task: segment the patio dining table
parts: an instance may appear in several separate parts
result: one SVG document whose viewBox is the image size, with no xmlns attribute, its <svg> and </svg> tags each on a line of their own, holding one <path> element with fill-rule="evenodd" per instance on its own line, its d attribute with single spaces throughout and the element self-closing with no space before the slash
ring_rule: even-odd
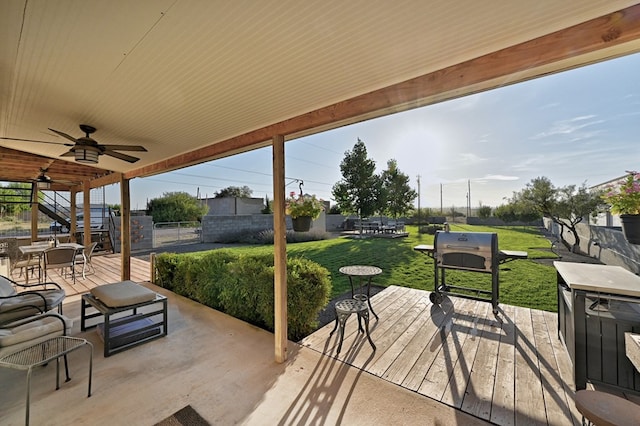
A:
<svg viewBox="0 0 640 426">
<path fill-rule="evenodd" d="M 21 246 L 20 245 L 19 249 L 23 255 L 27 255 L 29 260 L 35 257 L 40 258 L 46 249 L 52 248 L 51 247 L 48 242 L 39 242 L 37 243 L 33 243 L 29 245 Z M 80 244 L 76 243 L 59 243 L 54 247 L 70 247 L 75 249 L 77 254 L 82 254 L 84 257 L 84 251 L 83 253 L 84 246 Z M 39 279 L 41 279 L 41 269 L 40 262 L 38 262 L 39 268 Z M 29 275 L 27 272 L 26 277 L 26 282 L 28 285 L 29 279 Z M 86 264 L 86 258 L 84 263 Z"/>
</svg>

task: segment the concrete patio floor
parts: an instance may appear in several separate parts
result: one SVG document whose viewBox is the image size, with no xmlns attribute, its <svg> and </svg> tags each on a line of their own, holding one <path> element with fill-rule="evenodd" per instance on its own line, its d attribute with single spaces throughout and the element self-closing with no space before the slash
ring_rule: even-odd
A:
<svg viewBox="0 0 640 426">
<path fill-rule="evenodd" d="M 289 342 L 289 360 L 282 365 L 274 362 L 274 339 L 272 334 L 253 326 L 152 285 L 143 284 L 169 297 L 169 335 L 107 358 L 102 356 L 102 344 L 95 331 L 80 332 L 80 296 L 69 297 L 64 306 L 65 315 L 75 319 L 72 335 L 88 339 L 94 346 L 93 395 L 87 399 L 88 352 L 82 349 L 71 353 L 69 357 L 72 380 L 55 392 L 55 368 L 53 364 L 35 370 L 32 382 L 31 425 L 153 425 L 189 404 L 211 424 L 281 425 L 296 424 L 337 424 L 470 425 L 487 423 L 453 408 L 388 382 L 333 358 Z M 0 394 L 0 425 L 24 425 L 26 372 L 1 368 L 0 375 L 3 390 Z"/>
</svg>

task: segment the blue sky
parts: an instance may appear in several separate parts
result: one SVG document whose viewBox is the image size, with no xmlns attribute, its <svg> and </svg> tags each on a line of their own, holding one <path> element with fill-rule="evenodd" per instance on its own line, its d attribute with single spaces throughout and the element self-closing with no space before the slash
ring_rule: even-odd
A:
<svg viewBox="0 0 640 426">
<path fill-rule="evenodd" d="M 341 177 L 339 166 L 346 151 L 351 150 L 359 137 L 365 143 L 369 157 L 375 161 L 379 172 L 385 168 L 388 159 L 396 159 L 400 170 L 411 178 L 411 184 L 417 191 L 417 177 L 420 176 L 420 205 L 440 209 L 440 188 L 442 188 L 442 205 L 445 210 L 455 207 L 463 210 L 466 206 L 469 183 L 472 208 L 482 205 L 497 206 L 536 177 L 546 176 L 557 186 L 586 184 L 592 186 L 622 175 L 627 170 L 640 170 L 640 78 L 640 53 L 446 102 L 353 125 L 290 141 L 285 144 L 287 191 L 299 189 L 293 179 L 304 180 L 304 192 L 315 194 L 324 199 L 331 199 L 331 188 Z M 229 186 L 250 186 L 255 197 L 272 196 L 271 148 L 259 150 L 148 178 L 131 180 L 132 209 L 144 209 L 147 201 L 169 192 L 180 191 L 212 197 L 216 191 Z M 107 203 L 119 203 L 119 190 L 112 186 L 106 189 Z"/>
</svg>

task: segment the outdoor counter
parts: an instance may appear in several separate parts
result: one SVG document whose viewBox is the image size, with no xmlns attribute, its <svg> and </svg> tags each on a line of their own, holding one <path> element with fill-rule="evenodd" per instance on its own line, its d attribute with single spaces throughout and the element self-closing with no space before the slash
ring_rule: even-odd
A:
<svg viewBox="0 0 640 426">
<path fill-rule="evenodd" d="M 558 309 L 558 334 L 566 346 L 573 364 L 576 390 L 585 389 L 587 380 L 615 386 L 625 389 L 640 391 L 640 375 L 626 355 L 625 340 L 625 332 L 640 331 L 640 277 L 619 266 L 562 262 L 555 261 L 554 265 L 557 271 Z"/>
</svg>

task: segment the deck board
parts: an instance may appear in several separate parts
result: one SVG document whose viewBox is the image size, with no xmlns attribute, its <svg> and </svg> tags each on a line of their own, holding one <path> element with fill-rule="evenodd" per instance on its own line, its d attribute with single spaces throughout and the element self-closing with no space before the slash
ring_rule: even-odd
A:
<svg viewBox="0 0 640 426">
<path fill-rule="evenodd" d="M 77 267 L 75 285 L 71 276 L 67 273 L 62 274 L 60 270 L 56 269 L 48 270 L 47 275 L 47 281 L 51 281 L 61 285 L 65 291 L 67 296 L 71 296 L 88 292 L 93 288 L 99 285 L 121 281 L 121 258 L 119 254 L 107 254 L 103 255 L 93 255 L 92 262 L 96 272 L 88 273 L 83 279 L 81 266 Z M 150 281 L 150 267 L 149 262 L 136 258 L 131 258 L 131 280 L 138 282 L 146 282 Z M 12 277 L 16 282 L 25 283 L 25 275 L 19 276 L 17 274 Z M 30 284 L 37 283 L 37 275 L 34 279 L 30 277 Z"/>
<path fill-rule="evenodd" d="M 566 349 L 558 338 L 556 314 L 527 308 L 500 305 L 498 321 L 492 313 L 491 305 L 486 302 L 447 296 L 441 305 L 433 305 L 428 299 L 428 291 L 390 287 L 372 297 L 372 303 L 380 318 L 377 322 L 373 319 L 372 337 L 377 346 L 375 353 L 362 334 L 357 332 L 357 322 L 354 315 L 347 323 L 347 330 L 341 354 L 335 355 L 336 336 L 328 337 L 334 324 L 329 324 L 303 340 L 302 344 L 327 355 L 359 367 L 371 374 L 459 409 L 464 412 L 499 425 L 530 424 L 579 425 L 581 417 L 575 407 L 572 368 Z"/>
</svg>

